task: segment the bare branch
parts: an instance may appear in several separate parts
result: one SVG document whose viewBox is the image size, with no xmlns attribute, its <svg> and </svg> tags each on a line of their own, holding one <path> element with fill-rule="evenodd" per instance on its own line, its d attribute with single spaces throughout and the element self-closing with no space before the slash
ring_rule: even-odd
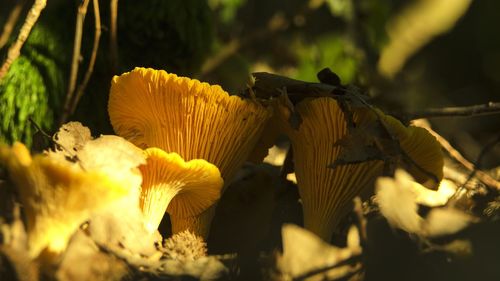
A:
<svg viewBox="0 0 500 281">
<path fill-rule="evenodd" d="M 2 33 L 0 37 L 0 49 L 2 49 L 8 41 L 13 30 L 21 13 L 23 8 L 26 3 L 26 0 L 19 0 L 21 1 L 17 1 L 15 5 L 9 14 L 9 15 L 3 29 Z"/>
<path fill-rule="evenodd" d="M 360 236 L 363 242 L 367 242 L 367 221 L 363 213 L 363 208 L 362 203 L 363 205 L 361 198 L 358 196 L 354 198 L 354 211 L 358 220 L 360 233 Z"/>
<path fill-rule="evenodd" d="M 46 5 L 46 0 L 35 0 L 35 1 L 27 16 L 16 41 L 9 49 L 8 52 L 7 57 L 0 70 L 0 82 L 8 71 L 12 63 L 19 57 L 21 48 L 28 37 L 30 33 L 32 28 L 38 19 L 42 11 Z"/>
<path fill-rule="evenodd" d="M 118 0 L 111 0 L 110 5 L 110 51 L 111 65 L 113 73 L 114 74 L 116 74 L 118 66 L 118 56 L 117 33 L 117 27 L 118 5 Z"/>
<path fill-rule="evenodd" d="M 265 38 L 269 37 L 280 31 L 284 30 L 289 26 L 289 22 L 283 15 L 279 13 L 275 13 L 269 20 L 265 28 L 257 30 L 251 33 L 247 34 L 245 38 L 239 39 L 233 39 L 224 46 L 220 51 L 210 58 L 202 65 L 201 69 L 201 73 L 199 74 L 199 78 L 202 78 L 210 73 L 229 58 L 236 53 L 243 47 L 257 40 L 261 40 Z"/>
<path fill-rule="evenodd" d="M 76 94 L 71 104 L 70 110 L 68 114 L 73 114 L 79 101 L 81 98 L 90 79 L 93 72 L 94 67 L 100 40 L 101 32 L 101 24 L 99 7 L 98 0 L 93 0 L 94 13 L 95 23 L 95 30 L 93 47 L 88 67 L 83 80 L 76 92 Z"/>
<path fill-rule="evenodd" d="M 454 148 L 447 140 L 436 132 L 431 128 L 429 123 L 425 119 L 415 120 L 414 124 L 420 127 L 427 129 L 437 140 L 441 145 L 450 155 L 452 157 L 470 171 L 475 173 L 476 177 L 480 180 L 485 184 L 500 191 L 500 182 L 496 180 L 486 173 L 480 170 L 472 163 L 464 157 L 463 157 L 461 153 Z"/>
<path fill-rule="evenodd" d="M 65 100 L 64 107 L 59 123 L 62 124 L 65 122 L 69 114 L 70 114 L 71 104 L 75 90 L 78 71 L 80 54 L 81 46 L 83 25 L 87 11 L 89 0 L 83 0 L 83 1 L 78 8 L 75 30 L 74 46 L 73 51 L 72 61 L 70 75 L 67 92 Z"/>
<path fill-rule="evenodd" d="M 397 116 L 403 116 L 407 118 L 407 120 L 411 120 L 425 118 L 455 117 L 468 117 L 485 115 L 496 114 L 500 114 L 500 102 L 490 102 L 486 104 L 458 107 L 432 108 L 418 111 L 395 114 Z"/>
</svg>

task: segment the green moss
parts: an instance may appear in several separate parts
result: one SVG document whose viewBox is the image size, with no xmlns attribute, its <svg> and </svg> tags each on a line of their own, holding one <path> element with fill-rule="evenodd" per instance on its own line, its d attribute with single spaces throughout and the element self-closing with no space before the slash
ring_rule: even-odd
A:
<svg viewBox="0 0 500 281">
<path fill-rule="evenodd" d="M 33 29 L 21 52 L 22 54 L 11 66 L 9 71 L 0 84 L 0 141 L 10 142 L 21 141 L 30 146 L 32 142 L 32 136 L 35 131 L 29 121 L 29 117 L 42 128 L 49 131 L 54 123 L 54 116 L 60 104 L 60 100 L 64 91 L 64 79 L 60 61 L 61 51 L 58 45 L 58 39 L 43 25 L 37 24 Z"/>
</svg>

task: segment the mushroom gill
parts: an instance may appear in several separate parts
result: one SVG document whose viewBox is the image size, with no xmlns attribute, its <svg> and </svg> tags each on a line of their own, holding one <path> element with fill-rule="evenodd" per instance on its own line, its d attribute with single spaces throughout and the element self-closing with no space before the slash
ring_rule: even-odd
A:
<svg viewBox="0 0 500 281">
<path fill-rule="evenodd" d="M 167 73 L 167 71 L 142 68 L 135 68 L 133 71 L 114 77 L 112 82 L 108 107 L 111 122 L 115 132 L 142 148 L 157 147 L 167 152 L 176 152 L 186 161 L 194 159 L 203 159 L 217 166 L 226 182 L 231 179 L 234 174 L 244 162 L 255 145 L 268 119 L 271 115 L 271 110 L 255 102 L 243 99 L 237 96 L 231 96 L 218 85 L 212 85 L 196 80 Z"/>
<path fill-rule="evenodd" d="M 322 238 L 326 241 L 330 240 L 335 227 L 355 196 L 359 195 L 363 190 L 372 184 L 376 178 L 382 174 L 383 163 L 379 160 L 373 160 L 359 163 L 339 165 L 332 169 L 328 167 L 339 158 L 342 147 L 337 142 L 349 134 L 348 127 L 344 114 L 335 100 L 331 98 L 304 99 L 294 108 L 301 117 L 302 121 L 298 129 L 292 128 L 288 121 L 290 114 L 289 110 L 284 107 L 280 107 L 279 112 L 286 131 L 291 140 L 294 154 L 295 171 L 300 195 L 302 200 L 304 217 L 304 226 Z M 353 120 L 357 127 L 373 122 L 379 118 L 391 135 L 399 140 L 401 148 L 420 167 L 437 169 L 428 171 L 438 177 L 442 177 L 442 168 L 443 162 L 439 145 L 434 145 L 435 141 L 428 137 L 426 132 L 406 127 L 394 118 L 385 115 L 378 110 L 365 109 L 353 109 Z"/>
<path fill-rule="evenodd" d="M 204 235 L 208 233 L 209 225 L 198 216 L 215 203 L 220 197 L 223 181 L 216 166 L 201 159 L 194 159 L 186 162 L 176 153 L 168 153 L 158 148 L 149 148 L 145 150 L 147 157 L 147 163 L 139 167 L 143 176 L 143 180 L 140 204 L 144 214 L 146 227 L 152 233 L 158 228 L 166 209 L 170 216 L 173 234 L 185 230 L 189 230 L 198 235 Z"/>
<path fill-rule="evenodd" d="M 196 80 L 167 73 L 167 71 L 142 68 L 136 68 L 132 71 L 113 78 L 110 93 L 108 108 L 111 123 L 116 133 L 142 148 L 157 147 L 168 153 L 173 152 L 178 154 L 186 161 L 197 159 L 203 159 L 217 166 L 225 182 L 228 183 L 248 157 L 255 145 L 272 113 L 272 108 L 263 106 L 255 101 L 243 99 L 237 96 L 231 96 L 218 85 L 212 85 Z M 215 210 L 213 206 L 201 215 L 204 225 L 211 223 Z"/>
</svg>

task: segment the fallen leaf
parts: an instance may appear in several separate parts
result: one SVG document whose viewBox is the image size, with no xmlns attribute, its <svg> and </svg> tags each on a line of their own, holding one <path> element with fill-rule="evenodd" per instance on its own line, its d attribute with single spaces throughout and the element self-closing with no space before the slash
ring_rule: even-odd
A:
<svg viewBox="0 0 500 281">
<path fill-rule="evenodd" d="M 401 169 L 398 169 L 395 174 L 394 178 L 386 177 L 379 177 L 376 182 L 376 199 L 381 213 L 387 220 L 392 227 L 398 228 L 411 233 L 420 233 L 423 218 L 418 215 L 418 206 L 415 200 L 415 194 L 411 191 L 412 180 L 411 176 Z"/>
<path fill-rule="evenodd" d="M 433 208 L 429 213 L 422 228 L 422 234 L 428 237 L 432 237 L 443 236 L 453 234 L 463 229 L 476 220 L 471 216 L 463 212 L 456 209 L 450 208 Z"/>
<path fill-rule="evenodd" d="M 283 254 L 277 257 L 277 266 L 280 273 L 288 278 L 306 280 L 310 281 L 321 280 L 332 280 L 341 278 L 358 270 L 361 268 L 361 263 L 356 263 L 352 265 L 347 264 L 336 267 L 334 266 L 350 258 L 361 254 L 361 249 L 359 245 L 359 233 L 357 239 L 355 238 L 356 230 L 351 229 L 348 236 L 348 248 L 338 248 L 327 243 L 311 232 L 295 225 L 285 224 L 282 229 L 283 245 Z"/>
<path fill-rule="evenodd" d="M 415 201 L 419 204 L 431 207 L 436 207 L 445 205 L 451 197 L 456 193 L 457 187 L 451 180 L 443 179 L 440 183 L 437 191 L 431 190 L 416 182 L 412 182 L 411 188 L 413 192 L 416 196 Z"/>
<path fill-rule="evenodd" d="M 65 157 L 69 159 L 74 159 L 78 151 L 83 148 L 86 142 L 92 139 L 92 137 L 89 128 L 84 126 L 79 122 L 68 122 L 60 127 L 58 131 L 53 137 L 54 142 L 58 145 L 53 151 L 49 151 L 48 154 L 57 154 L 52 156 L 60 155 Z"/>
<path fill-rule="evenodd" d="M 477 220 L 477 219 L 459 210 L 450 207 L 442 208 L 432 208 L 425 219 L 418 214 L 418 203 L 429 203 L 429 207 L 435 206 L 443 201 L 448 199 L 449 191 L 441 193 L 439 191 L 423 191 L 408 173 L 401 169 L 397 169 L 394 178 L 386 177 L 381 177 L 377 179 L 376 186 L 376 197 L 381 213 L 387 220 L 392 227 L 399 228 L 410 233 L 417 234 L 424 237 L 433 237 L 449 235 L 458 232 Z"/>
<path fill-rule="evenodd" d="M 146 158 L 142 150 L 128 141 L 118 136 L 110 135 L 104 135 L 96 139 L 87 141 L 79 150 L 77 154 L 80 166 L 87 171 L 98 171 L 104 173 L 109 177 L 124 184 L 128 185 L 132 188 L 138 189 L 142 181 L 142 177 L 137 167 L 146 163 Z"/>
<path fill-rule="evenodd" d="M 102 281 L 117 281 L 122 279 L 128 272 L 128 267 L 126 263 L 110 254 L 102 252 L 92 239 L 86 235 L 83 231 L 79 230 L 72 238 L 63 257 L 58 266 L 57 270 L 54 275 L 58 281 L 83 281 L 87 280 Z"/>
</svg>

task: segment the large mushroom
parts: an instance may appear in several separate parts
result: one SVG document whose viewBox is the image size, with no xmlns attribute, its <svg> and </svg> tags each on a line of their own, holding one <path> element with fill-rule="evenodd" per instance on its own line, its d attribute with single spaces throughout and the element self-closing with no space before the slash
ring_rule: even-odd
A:
<svg viewBox="0 0 500 281">
<path fill-rule="evenodd" d="M 66 161 L 44 155 L 37 155 L 32 158 L 27 148 L 22 143 L 15 143 L 11 148 L 0 144 L 0 159 L 6 166 L 11 179 L 16 186 L 19 193 L 19 198 L 25 211 L 28 237 L 28 247 L 30 257 L 35 258 L 43 251 L 49 254 L 59 254 L 64 250 L 71 236 L 83 222 L 89 218 L 92 213 L 112 202 L 128 196 L 133 190 L 130 186 L 117 182 L 111 177 L 100 171 L 84 171 L 79 166 Z"/>
<path fill-rule="evenodd" d="M 137 68 L 132 71 L 113 78 L 111 88 L 108 109 L 112 126 L 117 134 L 126 138 L 141 148 L 156 147 L 168 152 L 178 153 L 185 161 L 196 159 L 203 159 L 217 166 L 225 182 L 228 183 L 247 158 L 255 145 L 268 119 L 271 115 L 271 109 L 263 106 L 254 101 L 243 99 L 237 96 L 231 96 L 219 86 L 206 84 L 197 80 L 166 73 L 167 71 L 142 68 Z M 209 225 L 214 213 L 214 207 L 201 214 L 205 223 Z"/>
<path fill-rule="evenodd" d="M 303 207 L 305 227 L 315 233 L 326 241 L 330 240 L 336 225 L 354 197 L 358 195 L 378 177 L 382 174 L 383 162 L 379 160 L 374 160 L 351 164 L 339 165 L 332 169 L 330 165 L 339 159 L 342 147 L 338 142 L 348 135 L 348 127 L 346 119 L 336 100 L 329 98 L 304 99 L 295 107 L 296 113 L 300 115 L 302 121 L 298 129 L 293 128 L 288 122 L 291 112 L 283 106 L 280 111 L 285 129 L 291 140 L 294 154 L 295 172 Z M 406 127 L 397 120 L 378 111 L 364 108 L 354 110 L 352 118 L 356 126 L 360 127 L 378 119 L 394 138 L 398 139 L 401 148 L 418 167 L 413 167 L 420 181 L 426 182 L 431 174 L 440 179 L 442 175 L 443 160 L 439 144 L 427 131 L 412 127 Z"/>
<path fill-rule="evenodd" d="M 186 162 L 176 153 L 168 153 L 158 148 L 149 148 L 145 150 L 147 157 L 147 164 L 140 167 L 143 177 L 141 197 L 141 207 L 145 216 L 146 228 L 151 232 L 156 231 L 166 210 L 170 215 L 172 226 L 172 231 L 176 233 L 187 229 L 195 233 L 207 233 L 209 226 L 203 223 L 198 216 L 216 202 L 220 197 L 223 181 L 216 166 L 201 159 L 196 159 Z"/>
</svg>

